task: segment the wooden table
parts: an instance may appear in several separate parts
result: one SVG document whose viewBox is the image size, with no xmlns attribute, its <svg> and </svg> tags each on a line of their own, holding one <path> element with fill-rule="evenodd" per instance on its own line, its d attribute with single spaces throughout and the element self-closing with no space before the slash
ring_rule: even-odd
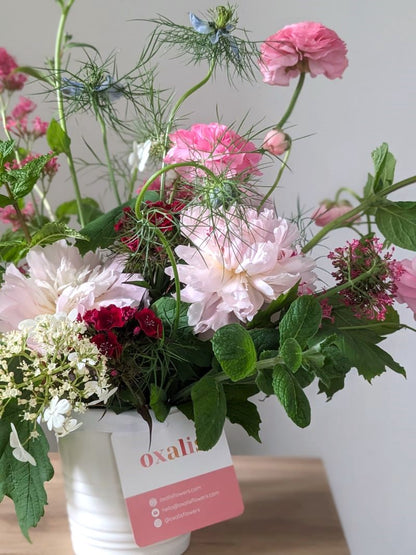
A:
<svg viewBox="0 0 416 555">
<path fill-rule="evenodd" d="M 191 545 L 186 555 L 243 555 L 349 555 L 348 549 L 331 495 L 322 462 L 317 459 L 236 456 L 234 461 L 246 509 L 242 516 L 192 533 Z M 53 453 L 52 458 L 56 473 L 54 479 L 47 485 L 49 504 L 46 508 L 46 515 L 31 533 L 32 544 L 28 544 L 21 534 L 16 519 L 12 502 L 6 498 L 0 505 L 0 555 L 72 555 L 71 545 L 66 517 L 61 467 L 58 456 Z"/>
</svg>

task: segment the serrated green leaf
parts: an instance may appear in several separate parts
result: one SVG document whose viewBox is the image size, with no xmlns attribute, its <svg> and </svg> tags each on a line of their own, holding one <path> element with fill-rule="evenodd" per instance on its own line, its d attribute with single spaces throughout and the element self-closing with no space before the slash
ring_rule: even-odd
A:
<svg viewBox="0 0 416 555">
<path fill-rule="evenodd" d="M 171 297 L 161 297 L 152 304 L 151 308 L 162 321 L 164 327 L 171 328 L 175 322 L 177 306 L 177 300 Z M 189 335 L 193 333 L 193 329 L 188 322 L 188 311 L 189 305 L 186 303 L 180 302 L 180 309 L 178 327 L 182 334 Z"/>
<path fill-rule="evenodd" d="M 265 351 L 278 349 L 279 345 L 279 334 L 276 328 L 258 328 L 249 330 L 250 335 L 254 343 L 258 357 Z"/>
<path fill-rule="evenodd" d="M 54 119 L 52 119 L 48 127 L 46 137 L 49 146 L 54 153 L 57 154 L 63 153 L 69 155 L 70 153 L 70 146 L 71 140 L 70 138 L 58 122 Z"/>
<path fill-rule="evenodd" d="M 394 156 L 389 152 L 387 143 L 384 143 L 372 152 L 372 156 L 375 168 L 375 173 L 373 181 L 373 191 L 376 193 L 393 183 L 395 167 L 396 162 Z"/>
<path fill-rule="evenodd" d="M 279 352 L 279 353 L 287 367 L 293 372 L 296 372 L 300 367 L 302 363 L 302 349 L 298 342 L 293 337 L 288 337 L 283 343 Z"/>
<path fill-rule="evenodd" d="M 310 295 L 303 295 L 296 299 L 291 305 L 279 324 L 280 342 L 282 344 L 289 338 L 295 339 L 303 349 L 305 347 L 309 339 L 315 335 L 318 330 L 321 323 L 322 313 L 321 307 L 317 299 Z"/>
<path fill-rule="evenodd" d="M 85 241 L 85 237 L 75 230 L 69 227 L 65 224 L 61 222 L 48 222 L 38 231 L 32 236 L 30 247 L 33 247 L 39 245 L 44 245 L 53 243 L 61 239 L 70 238 L 75 238 L 79 240 L 84 239 Z"/>
<path fill-rule="evenodd" d="M 274 395 L 273 380 L 273 373 L 272 369 L 260 369 L 257 374 L 255 382 L 260 391 L 269 396 Z"/>
<path fill-rule="evenodd" d="M 11 156 L 14 155 L 15 145 L 15 141 L 11 139 L 11 140 L 0 141 L 0 166 L 3 166 L 5 161 Z"/>
<path fill-rule="evenodd" d="M 386 239 L 390 242 L 400 247 L 414 251 L 416 250 L 416 202 L 399 201 L 397 202 L 386 202 L 377 208 L 375 216 L 377 226 Z"/>
<path fill-rule="evenodd" d="M 289 371 L 282 365 L 277 365 L 273 371 L 273 388 L 276 395 L 292 421 L 300 427 L 303 428 L 309 425 L 311 420 L 311 411 L 309 402 L 303 390 L 299 384 L 294 374 Z"/>
<path fill-rule="evenodd" d="M 226 416 L 226 400 L 224 391 L 221 383 L 217 382 L 212 376 L 206 375 L 192 386 L 191 394 L 197 439 L 199 449 L 204 451 L 212 448 L 218 441 L 221 435 L 224 425 Z"/>
<path fill-rule="evenodd" d="M 261 419 L 255 404 L 247 400 L 238 402 L 228 401 L 227 399 L 227 417 L 231 423 L 241 425 L 248 435 L 261 442 L 259 434 L 260 429 Z"/>
<path fill-rule="evenodd" d="M 36 467 L 27 462 L 18 461 L 13 455 L 8 439 L 11 431 L 11 421 L 15 425 L 20 441 L 28 437 L 33 428 L 33 423 L 22 421 L 16 417 L 14 408 L 7 407 L 0 420 L 0 443 L 3 447 L 0 459 L 0 500 L 6 495 L 12 499 L 15 505 L 16 514 L 23 534 L 29 540 L 29 528 L 37 525 L 44 512 L 44 507 L 47 503 L 47 498 L 44 483 L 53 477 L 53 469 L 48 457 L 49 445 L 40 426 L 36 426 L 39 435 L 38 439 L 31 439 L 24 447 L 34 458 L 36 462 Z M 6 445 L 3 439 L 7 438 Z"/>
<path fill-rule="evenodd" d="M 255 372 L 257 356 L 255 347 L 252 339 L 247 330 L 238 324 L 230 324 L 218 329 L 211 340 L 214 354 L 224 372 L 229 376 L 232 381 L 237 381 L 250 375 Z"/>
<path fill-rule="evenodd" d="M 14 199 L 18 199 L 23 198 L 30 193 L 39 179 L 45 164 L 51 159 L 51 155 L 42 155 L 28 162 L 21 168 L 11 170 L 7 172 L 7 180 L 9 187 Z"/>
</svg>

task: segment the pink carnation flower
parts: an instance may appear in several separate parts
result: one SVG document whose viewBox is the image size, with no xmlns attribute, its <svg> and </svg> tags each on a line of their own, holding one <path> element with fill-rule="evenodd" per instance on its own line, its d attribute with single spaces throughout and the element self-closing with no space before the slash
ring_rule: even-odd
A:
<svg viewBox="0 0 416 555">
<path fill-rule="evenodd" d="M 397 287 L 396 300 L 400 303 L 404 303 L 415 313 L 414 317 L 416 320 L 416 257 L 411 260 L 407 259 L 400 261 L 402 271 L 395 283 Z"/>
<path fill-rule="evenodd" d="M 175 250 L 177 256 L 185 262 L 178 266 L 180 280 L 185 286 L 181 293 L 181 299 L 190 304 L 188 315 L 190 325 L 194 327 L 194 333 L 209 333 L 229 323 L 250 321 L 260 309 L 299 282 L 310 284 L 316 279 L 313 273 L 314 261 L 310 258 L 303 256 L 294 244 L 298 238 L 296 226 L 281 218 L 277 218 L 272 210 L 266 208 L 259 215 L 255 209 L 247 208 L 244 215 L 232 208 L 224 219 L 218 218 L 213 221 L 197 206 L 183 213 L 181 232 L 193 242 L 194 246 L 179 245 Z M 172 267 L 165 271 L 172 277 Z"/>
<path fill-rule="evenodd" d="M 43 248 L 35 247 L 27 254 L 27 275 L 23 274 L 13 263 L 8 266 L 4 275 L 4 282 L 0 290 L 0 332 L 16 329 L 21 321 L 34 318 L 42 314 L 66 313 L 83 314 L 88 310 L 112 304 L 119 307 L 139 305 L 146 291 L 145 289 L 125 282 L 132 280 L 140 280 L 141 276 L 123 273 L 125 259 L 116 257 L 105 260 L 102 252 L 88 252 L 83 258 L 75 246 L 68 246 L 63 240 Z"/>
<path fill-rule="evenodd" d="M 313 78 L 321 73 L 330 79 L 341 77 L 348 64 L 346 55 L 347 49 L 345 44 L 334 31 L 317 22 L 302 22 L 295 24 L 289 25 L 268 38 L 261 47 L 260 69 L 263 75 L 264 82 L 271 85 L 289 85 L 290 79 L 297 77 L 301 72 L 309 72 Z"/>
<path fill-rule="evenodd" d="M 317 226 L 323 227 L 334 220 L 352 210 L 352 206 L 350 203 L 346 202 L 339 204 L 332 202 L 323 202 L 313 213 L 311 216 Z M 356 220 L 358 216 L 346 220 L 349 222 Z"/>
<path fill-rule="evenodd" d="M 27 79 L 25 75 L 21 73 L 14 73 L 15 69 L 18 67 L 16 62 L 14 58 L 8 53 L 6 49 L 0 47 L 0 92 L 7 90 L 11 91 L 18 90 L 22 89 Z"/>
<path fill-rule="evenodd" d="M 209 124 L 194 124 L 189 130 L 181 129 L 170 135 L 172 145 L 164 160 L 167 164 L 191 161 L 204 165 L 216 175 L 221 175 L 230 178 L 240 175 L 246 178 L 251 174 L 262 175 L 257 168 L 262 156 L 256 149 L 255 145 L 251 142 L 247 141 L 232 130 L 219 123 L 211 123 Z M 190 182 L 197 176 L 205 177 L 205 171 L 189 167 L 180 167 L 175 170 Z"/>
</svg>

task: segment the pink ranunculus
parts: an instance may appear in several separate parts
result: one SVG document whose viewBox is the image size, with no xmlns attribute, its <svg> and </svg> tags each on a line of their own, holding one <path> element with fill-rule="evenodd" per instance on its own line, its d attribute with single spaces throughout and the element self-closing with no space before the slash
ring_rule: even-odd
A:
<svg viewBox="0 0 416 555">
<path fill-rule="evenodd" d="M 24 74 L 20 73 L 15 73 L 15 70 L 18 66 L 14 58 L 8 53 L 6 49 L 0 47 L 0 92 L 7 90 L 11 91 L 18 90 L 22 89 L 27 78 Z"/>
<path fill-rule="evenodd" d="M 291 144 L 291 140 L 289 136 L 281 130 L 275 129 L 270 129 L 266 135 L 262 145 L 264 149 L 275 156 L 279 156 L 289 149 Z"/>
<path fill-rule="evenodd" d="M 260 309 L 299 282 L 312 284 L 315 278 L 313 273 L 314 261 L 310 258 L 303 255 L 295 244 L 298 238 L 296 226 L 281 218 L 276 217 L 273 210 L 265 209 L 259 214 L 253 208 L 246 208 L 243 216 L 240 210 L 231 208 L 225 217 L 210 218 L 201 208 L 194 207 L 183 213 L 181 231 L 195 246 L 180 245 L 175 250 L 177 257 L 185 262 L 177 265 L 180 280 L 185 286 L 181 293 L 181 299 L 190 304 L 188 312 L 189 324 L 194 327 L 194 332 L 208 335 L 224 325 L 235 322 L 246 322 L 252 319 Z M 167 268 L 168 275 L 173 276 L 173 268 Z"/>
<path fill-rule="evenodd" d="M 261 175 L 258 168 L 262 155 L 256 150 L 256 146 L 222 124 L 216 123 L 208 124 L 194 124 L 189 130 L 181 129 L 171 134 L 169 138 L 172 144 L 164 160 L 167 164 L 191 161 L 204 165 L 215 174 L 230 178 L 241 176 L 245 179 L 250 175 Z M 177 172 L 188 181 L 192 181 L 196 176 L 205 177 L 206 173 L 202 170 L 190 166 L 176 168 Z"/>
<path fill-rule="evenodd" d="M 324 201 L 313 213 L 311 216 L 317 226 L 323 227 L 337 218 L 349 212 L 353 208 L 351 204 L 346 201 L 342 203 L 338 204 L 333 202 L 328 201 Z M 358 219 L 358 215 L 354 217 L 347 220 L 349 222 L 350 222 Z"/>
<path fill-rule="evenodd" d="M 295 24 L 289 25 L 268 38 L 261 46 L 260 69 L 263 75 L 264 82 L 271 85 L 289 85 L 290 79 L 297 77 L 301 72 L 309 72 L 313 78 L 321 73 L 330 79 L 341 77 L 348 64 L 346 55 L 347 49 L 345 44 L 334 31 L 317 22 L 302 22 Z"/>
<path fill-rule="evenodd" d="M 416 320 L 416 257 L 411 260 L 407 259 L 401 260 L 400 263 L 402 271 L 395 283 L 397 287 L 396 300 L 400 303 L 405 303 L 414 313 L 414 317 Z"/>
<path fill-rule="evenodd" d="M 132 281 L 139 281 L 143 278 L 137 274 L 124 274 L 125 259 L 119 256 L 106 259 L 102 251 L 89 252 L 82 256 L 76 247 L 67 245 L 63 240 L 44 247 L 35 247 L 27 254 L 27 274 L 23 274 L 14 264 L 9 264 L 4 274 L 4 281 L 0 290 L 0 331 L 16 330 L 21 320 L 34 319 L 37 315 L 63 313 L 68 314 L 73 313 L 82 315 L 88 310 L 113 304 L 119 307 L 128 306 L 139 306 L 146 292 L 144 288 L 125 282 Z"/>
</svg>

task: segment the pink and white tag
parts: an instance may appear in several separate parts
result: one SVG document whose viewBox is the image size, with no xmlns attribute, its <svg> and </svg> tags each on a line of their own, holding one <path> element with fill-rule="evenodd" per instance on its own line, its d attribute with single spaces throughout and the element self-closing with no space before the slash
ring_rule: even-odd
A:
<svg viewBox="0 0 416 555">
<path fill-rule="evenodd" d="M 216 523 L 238 516 L 243 512 L 244 508 L 228 445 L 224 433 L 214 448 L 209 451 L 199 451 L 196 443 L 194 423 L 178 412 L 170 415 L 166 422 L 161 425 L 156 423 L 157 432 L 153 430 L 151 445 L 149 447 L 149 438 L 143 434 L 131 432 L 111 434 L 112 444 L 135 540 L 138 546 L 143 547 Z"/>
</svg>

